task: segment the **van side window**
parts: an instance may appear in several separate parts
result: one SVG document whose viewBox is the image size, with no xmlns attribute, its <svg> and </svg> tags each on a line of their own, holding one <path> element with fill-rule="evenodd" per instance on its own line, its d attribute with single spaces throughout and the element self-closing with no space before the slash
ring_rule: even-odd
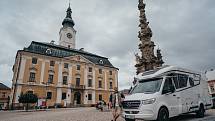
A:
<svg viewBox="0 0 215 121">
<path fill-rule="evenodd" d="M 188 75 L 182 74 L 174 74 L 173 77 L 173 79 L 176 89 L 187 87 L 188 77 Z"/>
<path fill-rule="evenodd" d="M 175 90 L 175 88 L 172 81 L 172 78 L 167 78 L 165 81 L 162 93 L 164 93 L 162 94 L 168 93 Z"/>
<path fill-rule="evenodd" d="M 200 82 L 201 76 L 199 75 L 194 75 L 194 85 L 196 85 L 200 84 Z"/>
<path fill-rule="evenodd" d="M 187 87 L 188 75 L 180 74 L 178 75 L 179 87 L 180 88 L 182 88 Z"/>
<path fill-rule="evenodd" d="M 180 86 L 179 85 L 178 77 L 178 74 L 175 74 L 173 78 L 174 83 L 177 90 Z"/>
<path fill-rule="evenodd" d="M 193 78 L 189 77 L 189 83 L 192 88 L 194 86 L 194 82 Z"/>
</svg>

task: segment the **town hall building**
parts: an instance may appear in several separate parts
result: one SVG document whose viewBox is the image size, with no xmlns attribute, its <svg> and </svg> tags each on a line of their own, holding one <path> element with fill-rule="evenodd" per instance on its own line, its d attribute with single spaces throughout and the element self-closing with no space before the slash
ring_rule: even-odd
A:
<svg viewBox="0 0 215 121">
<path fill-rule="evenodd" d="M 59 45 L 54 43 L 54 41 L 49 43 L 32 41 L 30 45 L 22 50 L 18 50 L 13 68 L 12 91 L 11 96 L 11 100 L 10 104 L 19 105 L 18 99 L 21 94 L 27 93 L 31 93 L 36 94 L 41 101 L 45 101 L 48 106 L 56 106 L 56 105 L 65 107 L 80 106 L 90 106 L 96 104 L 99 100 L 103 100 L 106 102 L 108 102 L 110 94 L 114 91 L 113 89 L 118 86 L 118 68 L 114 67 L 110 62 L 107 57 L 103 57 L 98 55 L 87 52 L 83 49 L 76 49 L 76 31 L 74 28 L 75 23 L 72 18 L 72 11 L 70 7 L 66 10 L 67 14 L 65 18 L 62 23 L 62 27 L 59 33 Z"/>
</svg>

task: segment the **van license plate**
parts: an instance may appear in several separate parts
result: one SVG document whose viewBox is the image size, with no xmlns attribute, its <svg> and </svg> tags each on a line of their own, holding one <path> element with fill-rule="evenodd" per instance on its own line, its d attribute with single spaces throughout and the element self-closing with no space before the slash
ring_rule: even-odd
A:
<svg viewBox="0 0 215 121">
<path fill-rule="evenodd" d="M 130 119 L 134 119 L 136 118 L 132 115 L 125 115 L 125 118 Z"/>
</svg>

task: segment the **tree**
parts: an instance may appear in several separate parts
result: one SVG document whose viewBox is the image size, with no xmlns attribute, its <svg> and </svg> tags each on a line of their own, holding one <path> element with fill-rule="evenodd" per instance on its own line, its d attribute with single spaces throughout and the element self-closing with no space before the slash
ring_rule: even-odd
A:
<svg viewBox="0 0 215 121">
<path fill-rule="evenodd" d="M 26 94 L 21 94 L 18 101 L 20 102 L 18 103 L 23 103 L 27 104 L 26 110 L 27 112 L 28 108 L 29 103 L 35 103 L 39 100 L 38 99 L 37 95 L 30 93 L 24 93 Z"/>
</svg>

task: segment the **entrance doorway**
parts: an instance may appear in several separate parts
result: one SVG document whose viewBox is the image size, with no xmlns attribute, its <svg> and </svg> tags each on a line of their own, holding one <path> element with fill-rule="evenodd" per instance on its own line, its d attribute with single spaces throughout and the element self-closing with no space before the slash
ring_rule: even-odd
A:
<svg viewBox="0 0 215 121">
<path fill-rule="evenodd" d="M 74 100 L 76 104 L 81 104 L 81 93 L 79 92 L 75 92 L 74 96 Z"/>
</svg>

